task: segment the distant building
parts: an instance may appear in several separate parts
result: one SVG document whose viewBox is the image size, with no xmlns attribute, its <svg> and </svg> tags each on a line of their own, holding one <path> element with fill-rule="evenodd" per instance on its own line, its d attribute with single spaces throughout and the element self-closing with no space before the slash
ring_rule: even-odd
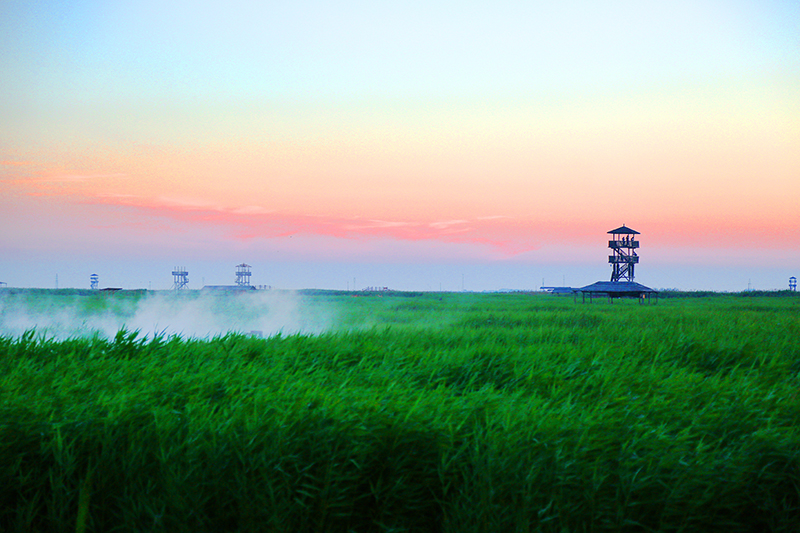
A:
<svg viewBox="0 0 800 533">
<path fill-rule="evenodd" d="M 562 286 L 560 287 L 544 287 L 546 286 L 540 287 L 541 290 L 551 294 L 562 295 L 573 294 L 576 290 L 575 288 Z"/>
</svg>

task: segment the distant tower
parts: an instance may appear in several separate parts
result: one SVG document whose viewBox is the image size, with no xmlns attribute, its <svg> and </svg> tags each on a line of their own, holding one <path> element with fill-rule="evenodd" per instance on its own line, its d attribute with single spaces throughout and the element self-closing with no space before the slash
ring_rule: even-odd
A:
<svg viewBox="0 0 800 533">
<path fill-rule="evenodd" d="M 96 291 L 99 287 L 99 276 L 95 273 L 94 273 L 90 275 L 90 288 Z"/>
<path fill-rule="evenodd" d="M 612 251 L 612 255 L 609 258 L 609 262 L 612 266 L 611 282 L 618 282 L 623 281 L 634 282 L 634 266 L 638 263 L 639 259 L 635 251 L 639 246 L 639 241 L 635 240 L 635 236 L 640 233 L 623 225 L 622 227 L 607 232 L 612 235 L 612 240 L 609 241 L 609 247 Z"/>
<path fill-rule="evenodd" d="M 796 292 L 797 288 L 797 278 L 793 276 L 789 278 L 789 290 L 792 291 Z"/>
<path fill-rule="evenodd" d="M 185 267 L 175 267 L 172 273 L 174 279 L 174 283 L 173 288 L 177 290 L 183 289 L 187 287 L 189 282 L 188 277 L 188 272 Z"/>
<path fill-rule="evenodd" d="M 250 270 L 251 266 L 243 263 L 236 266 L 236 285 L 241 286 L 250 287 L 250 282 L 251 272 Z"/>
</svg>

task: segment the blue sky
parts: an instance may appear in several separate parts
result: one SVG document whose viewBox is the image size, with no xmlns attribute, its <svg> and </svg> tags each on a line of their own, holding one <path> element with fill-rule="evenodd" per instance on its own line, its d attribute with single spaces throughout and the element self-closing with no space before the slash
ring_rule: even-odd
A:
<svg viewBox="0 0 800 533">
<path fill-rule="evenodd" d="M 544 278 L 573 278 L 574 285 L 606 277 L 604 232 L 625 223 L 644 232 L 642 274 L 659 272 L 652 285 L 733 290 L 755 277 L 766 288 L 782 287 L 800 266 L 800 220 L 794 194 L 800 169 L 800 6 L 797 2 L 314 2 L 10 2 L 0 7 L 0 220 L 6 230 L 0 238 L 0 280 L 27 287 L 59 271 L 68 284 L 82 285 L 93 265 L 112 262 L 140 265 L 118 284 L 143 285 L 173 264 L 212 265 L 262 262 L 276 277 L 260 283 L 299 288 L 326 279 L 385 277 L 377 284 L 424 288 L 434 282 L 416 271 L 447 266 L 447 278 L 459 280 L 461 269 L 481 272 L 473 289 L 532 287 Z M 51 274 L 28 275 L 44 263 Z"/>
</svg>

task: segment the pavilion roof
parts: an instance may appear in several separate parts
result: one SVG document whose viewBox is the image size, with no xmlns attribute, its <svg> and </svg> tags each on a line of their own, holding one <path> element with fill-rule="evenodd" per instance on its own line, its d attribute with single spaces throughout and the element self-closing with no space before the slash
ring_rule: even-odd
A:
<svg viewBox="0 0 800 533">
<path fill-rule="evenodd" d="M 657 291 L 636 282 L 621 282 L 599 281 L 587 286 L 575 290 L 578 292 L 585 293 L 627 294 L 656 293 Z"/>
</svg>

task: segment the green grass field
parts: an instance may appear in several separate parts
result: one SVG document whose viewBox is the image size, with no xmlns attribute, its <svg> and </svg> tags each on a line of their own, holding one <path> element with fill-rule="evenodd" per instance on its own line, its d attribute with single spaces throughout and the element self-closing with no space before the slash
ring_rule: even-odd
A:
<svg viewBox="0 0 800 533">
<path fill-rule="evenodd" d="M 800 298 L 785 294 L 662 298 L 657 305 L 640 305 L 634 301 L 582 303 L 550 295 L 399 293 L 357 296 L 351 293 L 313 292 L 295 295 L 312 331 L 314 317 L 326 317 L 323 332 L 279 333 L 263 339 L 241 334 L 189 338 L 124 330 L 115 335 L 56 338 L 32 331 L 0 338 L 0 531 L 165 531 L 386 532 L 800 531 Z M 25 291 L 6 298 L 0 321 L 11 323 L 17 304 L 40 317 L 68 307 L 85 322 L 110 311 L 126 316 L 149 295 L 96 296 Z M 213 303 L 216 313 L 243 313 L 241 299 Z"/>
</svg>

